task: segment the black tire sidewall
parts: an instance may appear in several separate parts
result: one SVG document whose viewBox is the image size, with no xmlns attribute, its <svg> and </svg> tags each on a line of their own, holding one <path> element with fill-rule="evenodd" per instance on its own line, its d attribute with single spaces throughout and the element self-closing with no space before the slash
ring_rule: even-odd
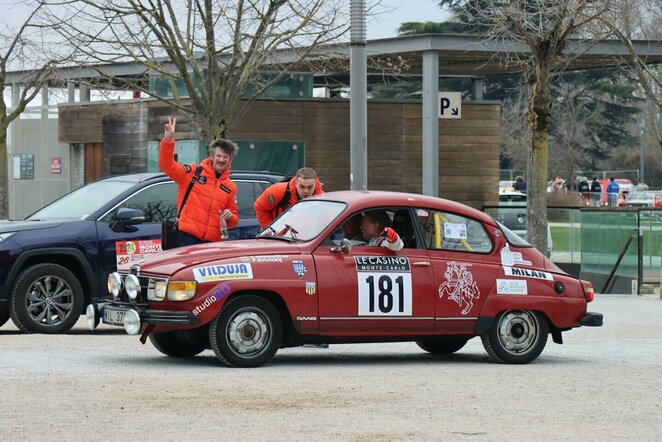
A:
<svg viewBox="0 0 662 442">
<path fill-rule="evenodd" d="M 525 364 L 533 361 L 542 353 L 547 341 L 549 330 L 549 325 L 546 317 L 539 312 L 527 310 L 526 312 L 536 317 L 538 325 L 538 334 L 536 337 L 536 341 L 532 347 L 525 353 L 518 355 L 512 353 L 503 347 L 498 335 L 499 333 L 499 325 L 503 317 L 514 310 L 509 310 L 503 312 L 498 315 L 488 333 L 487 336 L 492 351 L 490 353 L 501 362 L 509 364 Z"/>
<path fill-rule="evenodd" d="M 416 344 L 423 350 L 429 353 L 438 355 L 451 354 L 456 352 L 465 346 L 469 339 L 436 338 L 428 339 L 416 341 Z"/>
<path fill-rule="evenodd" d="M 83 307 L 84 299 L 82 287 L 79 281 L 71 271 L 64 267 L 57 264 L 49 263 L 45 263 L 32 266 L 21 272 L 13 288 L 10 304 L 10 314 L 13 322 L 21 331 L 31 333 L 54 334 L 65 332 L 73 327 L 80 317 Z M 36 279 L 47 275 L 53 275 L 64 280 L 70 287 L 73 297 L 73 305 L 71 310 L 64 320 L 57 325 L 53 326 L 49 326 L 38 323 L 33 320 L 28 313 L 26 305 L 27 290 Z"/>
<path fill-rule="evenodd" d="M 271 302 L 259 296 L 253 295 L 239 295 L 228 300 L 211 324 L 209 334 L 211 346 L 219 360 L 226 365 L 234 367 L 258 367 L 269 361 L 275 354 L 280 346 L 282 339 L 283 328 L 281 319 L 277 309 Z M 247 307 L 255 307 L 267 315 L 271 325 L 271 340 L 264 352 L 256 357 L 245 358 L 240 356 L 231 348 L 226 339 L 226 331 L 229 323 L 238 311 Z"/>
</svg>

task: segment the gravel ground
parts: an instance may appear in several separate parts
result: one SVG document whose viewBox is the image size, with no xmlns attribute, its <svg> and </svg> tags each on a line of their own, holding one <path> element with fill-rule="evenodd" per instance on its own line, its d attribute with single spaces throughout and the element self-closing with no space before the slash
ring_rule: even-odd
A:
<svg viewBox="0 0 662 442">
<path fill-rule="evenodd" d="M 564 345 L 549 343 L 540 358 L 524 367 L 490 363 L 479 339 L 473 339 L 458 353 L 448 357 L 434 357 L 423 352 L 413 343 L 350 345 L 333 345 L 328 349 L 304 348 L 280 350 L 270 363 L 257 369 L 228 369 L 219 364 L 210 350 L 186 361 L 163 356 L 149 344 L 141 345 L 138 340 L 106 325 L 94 332 L 87 331 L 84 316 L 69 334 L 52 336 L 19 334 L 10 322 L 0 328 L 0 430 L 2 440 L 99 440 L 138 439 L 152 441 L 191 439 L 210 440 L 448 440 L 662 440 L 662 301 L 657 296 L 601 296 L 589 308 L 606 315 L 603 328 L 581 328 L 564 334 Z"/>
</svg>

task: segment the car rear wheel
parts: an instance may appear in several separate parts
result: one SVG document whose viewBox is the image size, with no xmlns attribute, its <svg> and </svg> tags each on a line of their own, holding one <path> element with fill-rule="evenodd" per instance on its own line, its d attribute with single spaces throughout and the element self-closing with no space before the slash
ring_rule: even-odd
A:
<svg viewBox="0 0 662 442">
<path fill-rule="evenodd" d="M 432 339 L 428 339 L 417 341 L 416 342 L 419 347 L 425 351 L 434 354 L 451 354 L 460 350 L 467 343 L 467 339 L 447 338 L 436 338 Z"/>
<path fill-rule="evenodd" d="M 282 337 L 282 321 L 276 308 L 268 301 L 261 297 L 253 295 L 240 295 L 227 301 L 223 308 L 212 322 L 210 326 L 209 335 L 211 345 L 218 359 L 227 366 L 236 367 L 257 367 L 269 361 L 275 354 L 281 343 Z"/>
<path fill-rule="evenodd" d="M 517 364 L 526 364 L 536 359 L 542 352 L 546 344 L 549 327 L 546 317 L 538 312 L 523 310 L 512 310 L 503 312 L 498 315 L 489 331 L 481 336 L 484 347 L 492 359 L 502 363 Z"/>
<path fill-rule="evenodd" d="M 10 305 L 11 318 L 17 327 L 24 332 L 54 334 L 67 331 L 76 323 L 79 318 L 83 308 L 84 299 L 81 284 L 73 273 L 65 267 L 51 263 L 42 263 L 30 267 L 20 273 L 13 290 Z"/>
<path fill-rule="evenodd" d="M 205 346 L 196 345 L 189 342 L 187 340 L 173 332 L 167 333 L 159 333 L 151 334 L 149 337 L 152 344 L 158 351 L 167 356 L 183 358 L 184 357 L 193 357 L 205 350 Z"/>
</svg>

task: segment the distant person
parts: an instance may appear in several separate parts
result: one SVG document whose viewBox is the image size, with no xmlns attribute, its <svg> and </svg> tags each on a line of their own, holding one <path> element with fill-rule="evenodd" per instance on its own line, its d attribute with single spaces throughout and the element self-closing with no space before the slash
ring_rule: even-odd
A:
<svg viewBox="0 0 662 442">
<path fill-rule="evenodd" d="M 290 181 L 286 182 L 276 183 L 268 187 L 255 201 L 254 207 L 261 230 L 265 228 L 283 212 L 300 200 L 323 193 L 322 186 L 314 169 L 307 167 L 299 169 L 296 174 Z"/>
<path fill-rule="evenodd" d="M 609 182 L 606 189 L 608 198 L 608 205 L 614 207 L 618 206 L 618 198 L 620 190 L 619 184 L 615 180 L 613 177 L 609 177 Z"/>
<path fill-rule="evenodd" d="M 365 213 L 362 220 L 362 224 L 361 228 L 364 240 L 367 241 L 367 246 L 377 246 L 384 247 L 392 251 L 399 251 L 405 246 L 397 233 L 390 227 L 391 221 L 387 213 L 382 210 L 374 210 Z"/>
<path fill-rule="evenodd" d="M 180 213 L 178 223 L 179 232 L 178 239 L 178 246 L 182 246 L 222 240 L 220 233 L 220 218 L 225 219 L 228 228 L 236 227 L 239 219 L 236 203 L 237 186 L 230 178 L 231 163 L 237 152 L 239 147 L 230 140 L 218 138 L 209 145 L 209 157 L 198 164 L 179 164 L 174 158 L 176 118 L 170 118 L 164 126 L 164 134 L 160 144 L 158 160 L 159 168 L 177 184 L 178 188 L 177 200 Z M 190 183 L 193 183 L 190 192 L 182 209 L 181 205 Z"/>
<path fill-rule="evenodd" d="M 585 177 L 578 177 L 579 181 L 577 185 L 577 190 L 580 194 L 581 195 L 583 204 L 588 205 L 589 203 L 590 197 L 590 185 L 587 178 Z"/>
<path fill-rule="evenodd" d="M 597 177 L 594 176 L 590 188 L 591 202 L 593 206 L 599 206 L 602 194 L 602 187 Z"/>
<path fill-rule="evenodd" d="M 552 190 L 555 191 L 561 191 L 563 188 L 564 180 L 560 177 L 562 176 L 557 176 L 553 182 L 552 185 Z"/>
<path fill-rule="evenodd" d="M 514 185 L 514 190 L 526 193 L 527 189 L 527 185 L 526 182 L 522 176 L 517 176 Z"/>
</svg>

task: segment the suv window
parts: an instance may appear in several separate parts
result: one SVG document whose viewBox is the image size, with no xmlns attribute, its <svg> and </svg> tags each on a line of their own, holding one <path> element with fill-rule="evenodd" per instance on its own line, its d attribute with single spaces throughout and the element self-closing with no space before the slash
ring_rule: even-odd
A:
<svg viewBox="0 0 662 442">
<path fill-rule="evenodd" d="M 428 249 L 458 251 L 478 253 L 488 253 L 492 251 L 493 245 L 488 233 L 484 228 L 483 224 L 475 220 L 455 214 L 427 209 L 418 209 L 416 213 L 419 221 L 423 227 L 425 244 Z"/>
<path fill-rule="evenodd" d="M 176 202 L 177 192 L 177 185 L 173 182 L 168 182 L 164 183 L 158 183 L 142 189 L 125 200 L 99 219 L 99 221 L 111 223 L 116 222 L 116 214 L 119 208 L 128 208 L 139 209 L 143 211 L 145 218 L 145 223 L 157 223 L 166 218 L 175 217 L 177 214 L 177 206 Z"/>
</svg>

